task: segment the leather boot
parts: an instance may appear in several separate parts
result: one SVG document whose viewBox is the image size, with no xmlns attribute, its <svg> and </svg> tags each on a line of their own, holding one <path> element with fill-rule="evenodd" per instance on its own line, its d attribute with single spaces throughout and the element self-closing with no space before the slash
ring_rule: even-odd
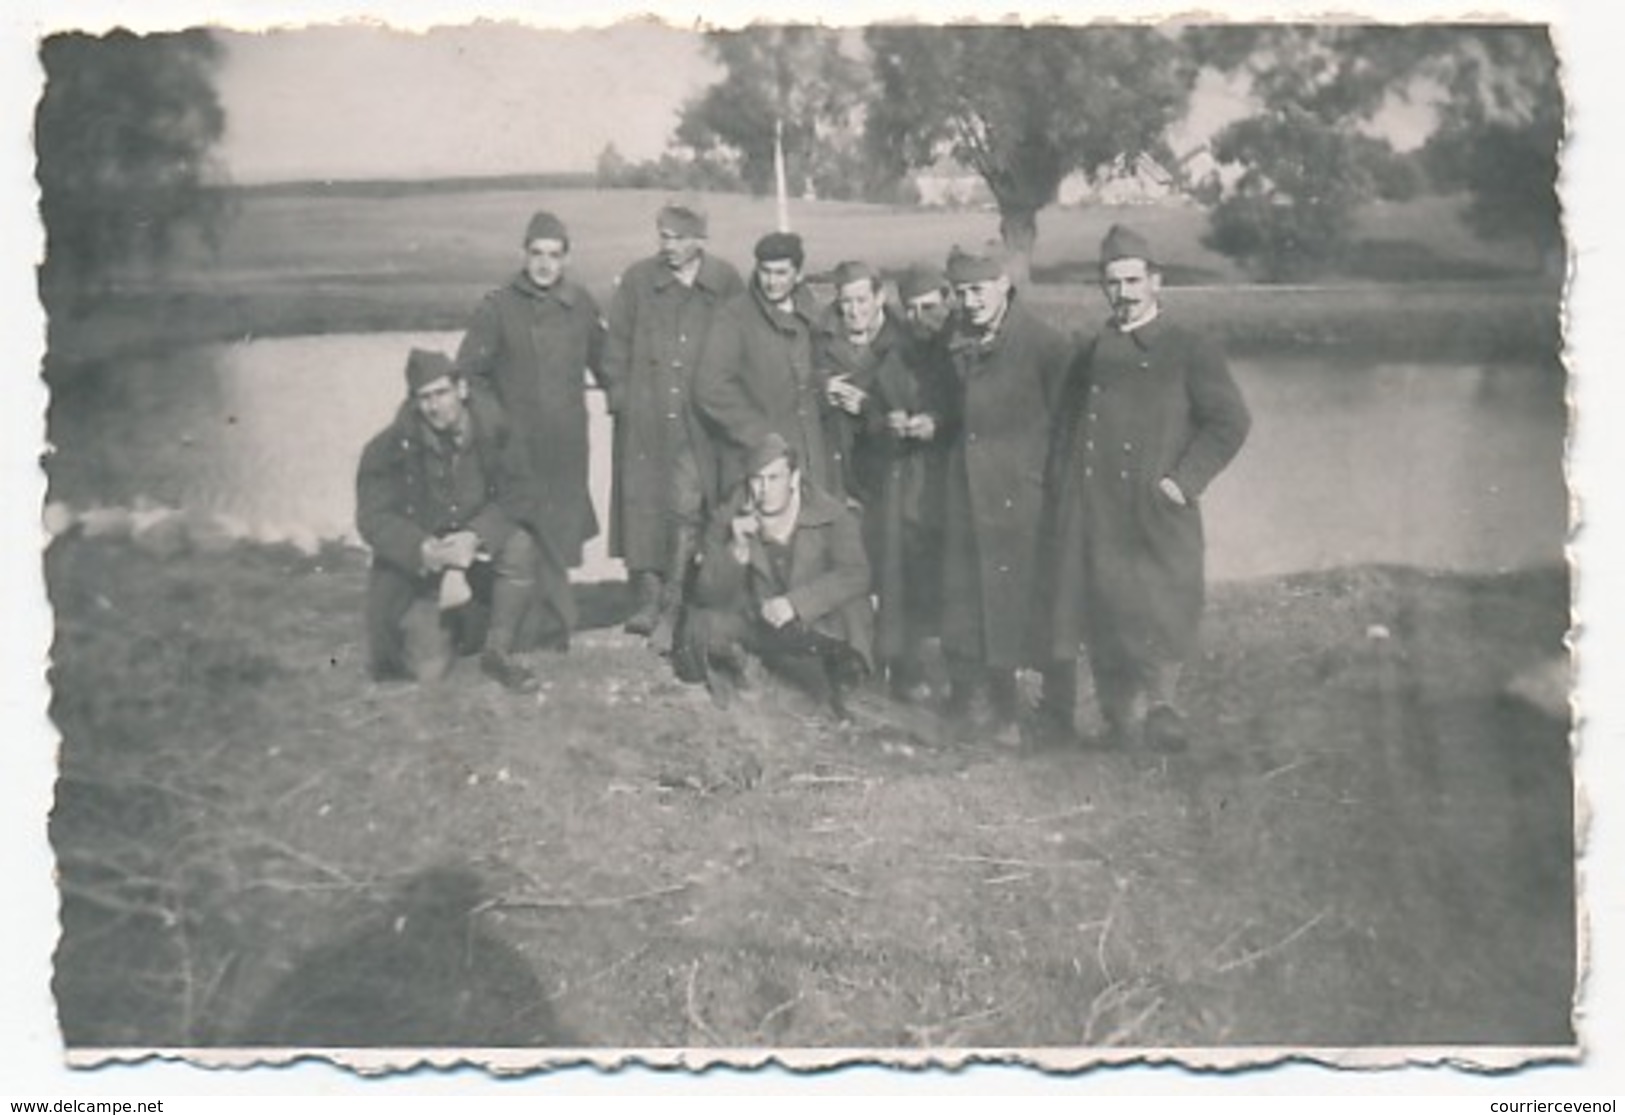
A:
<svg viewBox="0 0 1625 1115">
<path fill-rule="evenodd" d="M 1075 663 L 1068 661 L 1054 661 L 1046 665 L 1043 672 L 1042 696 L 1038 707 L 1034 725 L 1038 743 L 1043 746 L 1068 746 L 1077 742 L 1074 725 L 1077 697 L 1077 672 Z"/>
<path fill-rule="evenodd" d="M 662 595 L 662 580 L 660 575 L 654 571 L 640 570 L 633 573 L 633 585 L 636 597 L 637 607 L 633 614 L 624 624 L 624 631 L 630 634 L 648 636 L 654 629 L 659 619 Z"/>
<path fill-rule="evenodd" d="M 649 638 L 650 649 L 663 656 L 672 653 L 677 625 L 683 603 L 684 588 L 699 545 L 699 526 L 690 522 L 681 522 L 675 529 L 670 563 L 667 570 L 660 599 L 658 603 L 656 621 L 652 626 Z"/>
</svg>

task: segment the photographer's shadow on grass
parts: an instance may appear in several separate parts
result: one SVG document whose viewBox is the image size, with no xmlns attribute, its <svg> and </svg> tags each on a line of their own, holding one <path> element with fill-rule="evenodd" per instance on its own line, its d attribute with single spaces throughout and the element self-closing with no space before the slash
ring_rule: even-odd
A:
<svg viewBox="0 0 1625 1115">
<path fill-rule="evenodd" d="M 435 866 L 407 877 L 384 908 L 354 929 L 307 951 L 273 984 L 232 1038 L 241 1047 L 306 1048 L 559 1047 L 580 1044 L 558 1020 L 531 965 L 515 947 L 481 924 L 488 896 L 478 873 L 464 866 Z"/>
</svg>

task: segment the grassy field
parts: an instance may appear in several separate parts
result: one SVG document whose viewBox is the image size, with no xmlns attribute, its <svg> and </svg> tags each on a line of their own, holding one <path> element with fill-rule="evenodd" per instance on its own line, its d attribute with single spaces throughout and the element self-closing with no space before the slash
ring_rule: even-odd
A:
<svg viewBox="0 0 1625 1115">
<path fill-rule="evenodd" d="M 573 230 L 573 273 L 606 303 L 616 275 L 653 249 L 653 215 L 665 195 L 650 192 L 561 190 L 537 193 L 510 190 L 414 194 L 398 197 L 249 196 L 216 259 L 193 251 L 166 276 L 133 276 L 83 318 L 54 322 L 50 345 L 56 366 L 194 341 L 291 334 L 461 328 L 481 294 L 517 267 L 517 239 L 532 209 L 554 207 Z M 1419 356 L 1479 357 L 1554 352 L 1558 343 L 1558 288 L 1537 276 L 1515 246 L 1483 244 L 1466 233 L 1447 198 L 1370 210 L 1359 245 L 1344 271 L 1318 286 L 1284 289 L 1247 286 L 1231 263 L 1201 247 L 1204 213 L 1190 206 L 1045 210 L 1028 298 L 1057 325 L 1077 330 L 1094 328 L 1103 310 L 1091 277 L 1098 240 L 1113 221 L 1126 220 L 1146 229 L 1168 261 L 1174 302 L 1188 318 L 1221 331 L 1239 349 L 1352 345 Z M 856 255 L 890 270 L 944 258 L 950 245 L 979 243 L 997 235 L 996 213 L 931 211 L 834 202 L 798 202 L 791 218 L 809 245 L 809 269 L 816 273 Z M 722 195 L 711 200 L 712 250 L 744 265 L 756 238 L 774 225 L 774 208 L 768 200 Z"/>
<path fill-rule="evenodd" d="M 583 603 L 594 626 L 571 655 L 541 659 L 541 700 L 510 697 L 466 665 L 438 688 L 378 687 L 362 681 L 358 640 L 361 561 L 338 551 L 311 562 L 268 550 L 161 560 L 124 545 L 66 536 L 47 555 L 57 626 L 53 713 L 65 737 L 53 831 L 64 897 L 55 989 L 69 1046 L 418 1045 L 855 1048 L 1566 1046 L 1575 973 L 1571 788 L 1565 728 L 1499 696 L 1506 677 L 1561 647 L 1568 587 L 1558 571 L 1476 579 L 1377 567 L 1221 587 L 1190 688 L 1198 743 L 1179 759 L 1083 751 L 1014 751 L 875 725 L 840 730 L 769 682 L 723 713 L 612 626 L 624 608 L 620 586 L 594 587 Z"/>
</svg>

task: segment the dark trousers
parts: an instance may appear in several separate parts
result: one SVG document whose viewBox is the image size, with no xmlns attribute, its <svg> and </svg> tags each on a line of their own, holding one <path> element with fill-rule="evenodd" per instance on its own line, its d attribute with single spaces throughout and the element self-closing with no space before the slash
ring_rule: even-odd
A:
<svg viewBox="0 0 1625 1115">
<path fill-rule="evenodd" d="M 867 670 L 863 659 L 848 643 L 817 631 L 797 621 L 775 628 L 760 622 L 753 624 L 749 648 L 760 657 L 765 667 L 805 691 L 816 700 L 832 704 L 838 711 L 842 710 L 845 691 L 862 679 Z"/>
<path fill-rule="evenodd" d="M 734 611 L 691 607 L 685 615 L 677 659 L 681 675 L 685 666 L 716 689 L 716 682 L 732 683 L 743 671 L 743 653 L 756 654 L 765 668 L 821 703 L 828 703 L 838 712 L 844 712 L 844 694 L 868 672 L 863 657 L 846 642 L 817 631 L 796 620 L 778 629 Z"/>
<path fill-rule="evenodd" d="M 1113 639 L 1098 637 L 1086 646 L 1098 705 L 1109 728 L 1116 731 L 1134 732 L 1150 708 L 1161 704 L 1176 708 L 1178 685 L 1183 671 L 1181 663 L 1170 660 L 1150 660 L 1130 654 Z"/>
<path fill-rule="evenodd" d="M 571 636 L 579 622 L 579 614 L 568 570 L 551 547 L 526 535 L 532 555 L 528 606 L 524 610 L 513 649 L 534 650 L 541 647 L 567 647 Z"/>
<path fill-rule="evenodd" d="M 365 611 L 369 666 L 373 678 L 431 680 L 445 675 L 456 656 L 474 653 L 487 646 L 505 652 L 512 649 L 532 590 L 537 548 L 529 533 L 517 529 L 493 559 L 475 563 L 467 573 L 475 599 L 461 607 L 442 612 L 438 605 L 439 574 L 424 575 L 409 573 L 395 566 L 375 561 L 369 575 Z"/>
</svg>

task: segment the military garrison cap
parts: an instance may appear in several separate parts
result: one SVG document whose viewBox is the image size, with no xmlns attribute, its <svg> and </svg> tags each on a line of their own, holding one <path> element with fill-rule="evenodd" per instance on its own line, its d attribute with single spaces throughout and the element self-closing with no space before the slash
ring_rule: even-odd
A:
<svg viewBox="0 0 1625 1115">
<path fill-rule="evenodd" d="M 804 247 L 800 236 L 792 232 L 772 232 L 757 240 L 754 251 L 755 259 L 759 262 L 790 260 L 798 269 L 803 265 L 805 258 Z"/>
<path fill-rule="evenodd" d="M 1127 226 L 1114 223 L 1102 241 L 1100 251 L 1100 266 L 1122 259 L 1140 259 L 1149 264 L 1156 264 L 1149 241 L 1142 234 Z"/>
<path fill-rule="evenodd" d="M 568 251 L 570 243 L 568 232 L 562 220 L 550 211 L 539 210 L 532 215 L 527 225 L 523 244 L 528 245 L 539 239 L 547 239 L 560 241 Z"/>
<path fill-rule="evenodd" d="M 444 354 L 436 351 L 414 348 L 409 353 L 405 371 L 409 393 L 414 395 L 424 387 L 444 377 L 458 378 L 459 372 L 451 359 Z"/>
</svg>

